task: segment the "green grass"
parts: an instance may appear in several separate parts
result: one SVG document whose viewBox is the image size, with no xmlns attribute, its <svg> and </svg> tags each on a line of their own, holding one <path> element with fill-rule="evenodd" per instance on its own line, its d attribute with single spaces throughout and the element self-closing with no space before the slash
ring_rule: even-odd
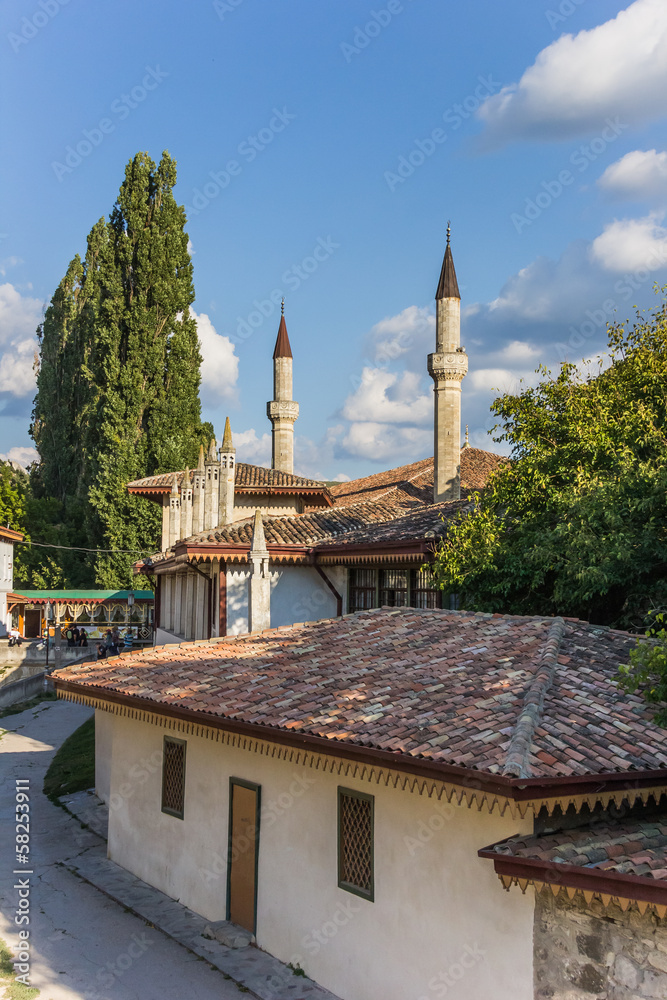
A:
<svg viewBox="0 0 667 1000">
<path fill-rule="evenodd" d="M 11 953 L 2 939 L 0 939 L 0 990 L 4 989 L 4 1000 L 32 1000 L 40 994 L 38 989 L 31 987 L 27 987 L 21 983 L 15 982 L 15 976 Z"/>
<path fill-rule="evenodd" d="M 17 703 L 0 710 L 0 719 L 17 714 L 37 706 L 44 701 L 52 701 L 57 700 L 56 692 L 48 692 L 27 701 Z"/>
<path fill-rule="evenodd" d="M 44 779 L 43 791 L 48 798 L 58 804 L 57 800 L 62 796 L 93 787 L 95 783 L 95 728 L 93 716 L 75 731 L 61 746 L 54 757 Z"/>
</svg>

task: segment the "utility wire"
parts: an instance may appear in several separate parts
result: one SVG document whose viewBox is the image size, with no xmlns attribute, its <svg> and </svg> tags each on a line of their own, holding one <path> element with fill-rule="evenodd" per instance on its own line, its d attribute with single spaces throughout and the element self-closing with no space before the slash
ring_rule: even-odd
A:
<svg viewBox="0 0 667 1000">
<path fill-rule="evenodd" d="M 46 543 L 38 543 L 26 540 L 15 543 L 34 547 L 40 547 L 97 553 L 118 554 L 118 553 L 127 554 L 141 554 L 146 553 L 150 554 L 153 550 L 136 550 L 114 549 L 101 549 L 72 546 L 58 545 Z"/>
</svg>

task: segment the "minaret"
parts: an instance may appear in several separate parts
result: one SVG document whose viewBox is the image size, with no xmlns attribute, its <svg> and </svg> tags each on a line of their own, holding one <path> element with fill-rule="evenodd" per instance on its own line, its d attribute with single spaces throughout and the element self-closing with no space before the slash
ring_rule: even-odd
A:
<svg viewBox="0 0 667 1000">
<path fill-rule="evenodd" d="M 203 445 L 200 445 L 199 457 L 198 464 L 193 476 L 193 511 L 192 532 L 196 534 L 204 530 L 204 506 L 205 484 L 205 466 Z"/>
<path fill-rule="evenodd" d="M 255 515 L 249 560 L 251 564 L 249 583 L 248 608 L 248 632 L 256 632 L 270 628 L 270 587 L 269 554 L 266 543 L 261 511 L 257 509 Z"/>
<path fill-rule="evenodd" d="M 209 530 L 216 527 L 219 508 L 219 485 L 220 463 L 218 458 L 215 438 L 211 438 L 208 455 L 205 462 L 204 516 L 204 530 Z"/>
<path fill-rule="evenodd" d="M 180 517 L 180 538 L 188 538 L 193 532 L 193 493 L 190 478 L 190 470 L 186 467 L 185 473 L 181 484 L 180 497 L 181 510 Z"/>
<path fill-rule="evenodd" d="M 293 453 L 294 423 L 299 414 L 299 405 L 292 400 L 292 373 L 293 359 L 284 316 L 284 298 L 281 305 L 281 319 L 273 356 L 274 376 L 274 399 L 267 403 L 267 414 L 272 424 L 272 468 L 289 473 L 293 473 Z"/>
<path fill-rule="evenodd" d="M 173 475 L 172 487 L 170 496 L 169 517 L 169 544 L 171 548 L 180 537 L 180 497 L 177 482 L 177 474 Z"/>
<path fill-rule="evenodd" d="M 229 417 L 226 418 L 222 444 L 219 450 L 220 460 L 219 518 L 217 524 L 227 524 L 233 521 L 235 482 L 236 462 Z"/>
<path fill-rule="evenodd" d="M 436 351 L 428 356 L 428 370 L 434 382 L 434 502 L 460 499 L 460 430 L 461 382 L 468 369 L 468 356 L 460 345 L 460 297 L 450 243 L 450 227 L 448 222 L 446 248 L 436 295 Z"/>
</svg>

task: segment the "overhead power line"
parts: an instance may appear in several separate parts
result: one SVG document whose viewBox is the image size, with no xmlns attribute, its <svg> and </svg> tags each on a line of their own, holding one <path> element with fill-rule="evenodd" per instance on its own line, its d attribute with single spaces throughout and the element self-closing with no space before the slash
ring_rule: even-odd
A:
<svg viewBox="0 0 667 1000">
<path fill-rule="evenodd" d="M 115 554 L 150 554 L 152 550 L 137 550 L 115 549 L 104 549 L 90 548 L 75 546 L 58 545 L 46 543 L 40 543 L 24 540 L 16 543 L 33 547 L 39 547 L 96 553 Z"/>
</svg>

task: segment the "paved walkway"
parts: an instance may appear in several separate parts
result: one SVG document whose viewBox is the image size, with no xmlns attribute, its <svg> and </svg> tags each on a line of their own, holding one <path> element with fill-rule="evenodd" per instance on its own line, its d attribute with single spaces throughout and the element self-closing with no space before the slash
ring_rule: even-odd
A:
<svg viewBox="0 0 667 1000">
<path fill-rule="evenodd" d="M 99 845 L 90 848 L 64 864 L 73 872 L 209 963 L 262 1000 L 337 1000 L 332 994 L 302 976 L 296 976 L 291 969 L 266 953 L 254 947 L 233 949 L 204 936 L 209 921 L 134 876 L 107 858 L 105 846 Z"/>
<path fill-rule="evenodd" d="M 255 948 L 231 949 L 200 937 L 205 921 L 107 860 L 105 842 L 63 810 L 51 804 L 41 792 L 43 777 L 57 747 L 90 715 L 89 709 L 65 701 L 45 702 L 26 712 L 0 720 L 0 937 L 13 949 L 18 940 L 14 919 L 18 897 L 14 840 L 16 779 L 29 779 L 31 839 L 30 916 L 31 984 L 41 990 L 38 1000 L 179 1000 L 190 995 L 200 1000 L 238 1000 L 240 991 L 265 1000 L 331 1000 L 331 995 Z"/>
</svg>

